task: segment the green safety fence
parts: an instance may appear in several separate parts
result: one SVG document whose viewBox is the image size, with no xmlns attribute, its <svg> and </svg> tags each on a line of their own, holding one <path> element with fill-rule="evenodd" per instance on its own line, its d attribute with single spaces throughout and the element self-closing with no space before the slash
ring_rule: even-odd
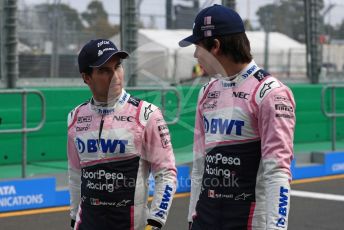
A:
<svg viewBox="0 0 344 230">
<path fill-rule="evenodd" d="M 89 91 L 86 87 L 80 87 L 78 88 L 35 88 L 42 92 L 46 99 L 46 122 L 43 128 L 37 132 L 28 134 L 28 163 L 56 161 L 66 161 L 66 149 L 67 115 L 75 106 L 87 100 L 91 95 Z M 321 93 L 322 85 L 295 84 L 290 86 L 294 94 L 296 102 L 296 116 L 297 120 L 295 134 L 295 149 L 298 151 L 312 151 L 317 150 L 316 143 L 331 143 L 331 121 L 322 114 L 321 109 Z M 198 94 L 201 87 L 199 84 L 195 86 L 179 86 L 177 88 L 181 96 L 181 110 L 180 119 L 177 124 L 169 125 L 172 141 L 177 161 L 178 163 L 192 161 L 193 128 L 195 112 Z M 21 127 L 21 99 L 20 95 L 0 95 L 0 129 L 16 129 Z M 0 165 L 20 164 L 21 160 L 21 134 L 0 134 Z M 38 96 L 32 95 L 28 95 L 28 127 L 35 127 L 40 120 L 40 102 Z M 177 103 L 175 94 L 167 91 L 165 105 L 165 120 L 173 120 L 177 111 L 176 105 Z M 160 92 L 156 91 L 151 92 L 141 91 L 128 91 L 133 95 L 140 98 L 160 106 L 162 102 Z M 341 142 L 344 138 L 344 118 L 338 118 L 337 123 L 337 140 Z M 344 112 L 344 90 L 336 92 L 337 102 L 337 112 Z M 330 109 L 330 95 L 326 95 L 326 104 Z M 307 146 L 303 149 L 297 146 Z"/>
</svg>

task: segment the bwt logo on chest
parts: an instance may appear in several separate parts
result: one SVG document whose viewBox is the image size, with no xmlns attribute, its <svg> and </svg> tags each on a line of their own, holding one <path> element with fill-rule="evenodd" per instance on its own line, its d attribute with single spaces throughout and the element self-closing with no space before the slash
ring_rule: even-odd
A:
<svg viewBox="0 0 344 230">
<path fill-rule="evenodd" d="M 76 148 L 77 148 L 79 153 L 85 153 L 83 152 L 92 153 L 96 153 L 99 151 L 105 153 L 125 153 L 126 146 L 128 145 L 128 140 L 110 139 L 87 139 L 86 141 L 79 139 L 81 138 L 76 138 L 75 142 Z"/>
<path fill-rule="evenodd" d="M 204 121 L 204 125 L 205 133 L 217 134 L 218 133 L 227 135 L 231 135 L 233 131 L 234 133 L 235 131 L 235 135 L 241 136 L 242 134 L 242 127 L 244 126 L 245 122 L 241 120 L 233 120 L 218 118 L 213 118 L 209 121 L 205 116 L 203 117 Z"/>
</svg>

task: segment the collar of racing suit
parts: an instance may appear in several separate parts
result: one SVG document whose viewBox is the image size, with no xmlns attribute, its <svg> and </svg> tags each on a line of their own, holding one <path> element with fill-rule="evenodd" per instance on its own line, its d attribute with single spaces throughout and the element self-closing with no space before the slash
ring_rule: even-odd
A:
<svg viewBox="0 0 344 230">
<path fill-rule="evenodd" d="M 252 60 L 249 64 L 248 64 L 238 73 L 234 75 L 230 76 L 223 76 L 220 74 L 216 74 L 214 77 L 214 78 L 219 79 L 223 81 L 227 81 L 237 85 L 248 77 L 253 74 L 260 69 L 257 65 L 253 59 Z"/>
<path fill-rule="evenodd" d="M 101 102 L 97 101 L 92 97 L 90 101 L 90 106 L 92 110 L 101 115 L 106 115 L 111 114 L 120 108 L 124 106 L 126 101 L 128 100 L 130 95 L 123 89 L 120 95 L 116 98 L 112 100 L 105 102 Z"/>
</svg>

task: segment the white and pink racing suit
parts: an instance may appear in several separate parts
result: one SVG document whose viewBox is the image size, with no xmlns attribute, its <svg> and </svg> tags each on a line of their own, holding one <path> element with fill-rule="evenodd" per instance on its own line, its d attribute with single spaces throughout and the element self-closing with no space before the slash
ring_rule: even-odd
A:
<svg viewBox="0 0 344 230">
<path fill-rule="evenodd" d="M 125 90 L 112 106 L 105 107 L 96 103 L 93 99 L 76 107 L 68 116 L 68 148 L 69 184 L 71 199 L 71 218 L 76 220 L 74 229 L 87 230 L 99 229 L 142 230 L 148 221 L 163 226 L 166 220 L 176 188 L 176 172 L 175 161 L 170 140 L 169 130 L 159 109 L 154 105 L 130 96 Z M 148 192 L 148 178 L 151 171 L 155 181 L 155 189 L 150 211 L 147 206 Z"/>
<path fill-rule="evenodd" d="M 284 84 L 261 69 L 252 60 L 234 80 L 223 78 L 213 80 L 202 88 L 199 95 L 196 117 L 194 140 L 194 157 L 192 173 L 192 184 L 188 220 L 193 223 L 192 229 L 210 229 L 214 230 L 249 229 L 259 230 L 274 229 L 287 229 L 287 224 L 290 200 L 290 186 L 291 176 L 290 167 L 293 156 L 293 140 L 295 121 L 295 102 L 291 91 Z"/>
</svg>

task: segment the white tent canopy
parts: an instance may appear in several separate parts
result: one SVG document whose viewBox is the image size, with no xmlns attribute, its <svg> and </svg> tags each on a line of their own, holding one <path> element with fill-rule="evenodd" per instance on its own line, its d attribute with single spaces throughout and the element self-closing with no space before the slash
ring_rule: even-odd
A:
<svg viewBox="0 0 344 230">
<path fill-rule="evenodd" d="M 171 50 L 189 49 L 189 52 L 192 53 L 194 48 L 191 46 L 184 48 L 179 47 L 178 42 L 182 39 L 190 35 L 191 35 L 192 31 L 183 29 L 177 30 L 162 30 L 144 29 L 140 29 L 138 34 L 145 36 L 148 40 L 158 44 Z M 269 35 L 269 45 L 270 53 L 288 52 L 291 49 L 300 49 L 300 50 L 305 48 L 304 44 L 300 43 L 284 34 L 277 32 L 270 32 Z M 265 46 L 265 32 L 261 31 L 247 31 L 246 34 L 250 41 L 252 52 L 264 52 Z"/>
<path fill-rule="evenodd" d="M 284 34 L 277 32 L 270 32 L 269 35 L 269 49 L 271 53 L 277 52 L 277 53 L 282 51 L 286 52 L 290 49 L 303 49 L 305 48 L 304 44 L 300 43 Z M 255 52 L 264 52 L 265 47 L 265 43 L 266 33 L 262 31 L 248 31 L 246 33 L 250 41 L 252 51 Z"/>
<path fill-rule="evenodd" d="M 193 57 L 194 49 L 193 45 L 183 48 L 179 47 L 178 42 L 187 36 L 191 35 L 192 31 L 183 29 L 175 30 L 138 29 L 138 48 L 136 52 L 138 59 L 138 70 L 139 75 L 145 75 L 151 79 L 160 81 L 162 79 L 174 82 L 177 82 L 181 79 L 190 78 L 193 66 L 197 60 Z M 305 68 L 305 46 L 283 34 L 276 32 L 269 33 L 269 62 L 272 70 L 277 71 L 277 67 L 281 72 L 289 65 L 291 60 L 301 66 L 300 68 Z M 250 31 L 246 32 L 251 44 L 252 54 L 257 63 L 262 66 L 264 63 L 265 37 L 265 33 L 260 31 L 255 32 Z M 120 41 L 119 34 L 110 39 L 119 45 Z M 292 55 L 298 53 L 298 58 Z"/>
<path fill-rule="evenodd" d="M 142 75 L 157 83 L 161 83 L 161 79 L 166 80 L 169 82 L 176 82 L 183 78 L 187 78 L 191 77 L 192 66 L 198 61 L 193 56 L 194 46 L 191 46 L 184 48 L 179 47 L 178 42 L 185 37 L 192 33 L 188 30 L 165 30 L 143 29 L 139 29 L 138 36 L 138 49 L 130 55 L 137 55 L 138 61 L 137 71 L 140 77 L 138 80 L 142 80 Z M 115 42 L 115 44 L 120 44 L 120 36 L 117 35 L 109 39 Z"/>
</svg>

